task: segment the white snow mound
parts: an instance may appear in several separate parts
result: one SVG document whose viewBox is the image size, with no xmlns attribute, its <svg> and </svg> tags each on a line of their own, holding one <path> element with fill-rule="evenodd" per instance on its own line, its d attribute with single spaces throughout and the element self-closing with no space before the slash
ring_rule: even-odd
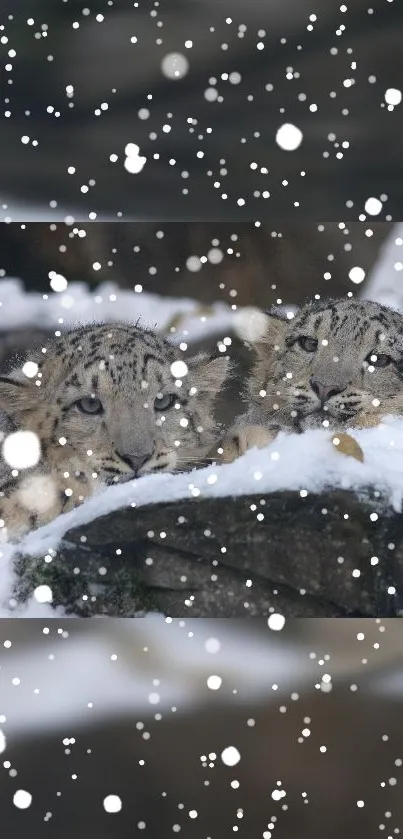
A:
<svg viewBox="0 0 403 839">
<path fill-rule="evenodd" d="M 117 321 L 132 323 L 139 321 L 141 326 L 162 331 L 168 330 L 173 342 L 194 342 L 217 333 L 222 334 L 231 329 L 236 329 L 236 311 L 221 301 L 206 307 L 189 298 L 161 297 L 155 294 L 121 289 L 114 283 L 106 282 L 95 289 L 91 289 L 83 282 L 70 282 L 64 292 L 27 292 L 19 279 L 5 277 L 0 284 L 0 330 L 9 330 L 35 326 L 39 328 L 59 329 L 92 322 Z M 174 332 L 169 328 L 174 323 Z"/>
</svg>

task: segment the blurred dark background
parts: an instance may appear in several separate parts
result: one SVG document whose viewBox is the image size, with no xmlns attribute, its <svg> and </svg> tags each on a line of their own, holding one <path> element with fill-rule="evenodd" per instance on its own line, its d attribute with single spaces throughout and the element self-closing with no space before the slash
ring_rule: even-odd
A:
<svg viewBox="0 0 403 839">
<path fill-rule="evenodd" d="M 259 648 L 267 669 L 259 673 L 260 693 L 256 690 L 257 676 L 244 677 L 245 661 L 234 656 L 240 623 L 215 621 L 183 621 L 182 633 L 165 625 L 165 634 L 177 648 L 176 657 L 164 649 L 161 632 L 146 630 L 142 621 L 98 621 L 96 632 L 87 621 L 54 621 L 44 637 L 44 621 L 2 621 L 2 637 L 13 645 L 0 654 L 3 667 L 3 705 L 9 712 L 3 726 L 7 739 L 0 790 L 0 811 L 4 836 L 41 839 L 46 833 L 58 839 L 76 839 L 146 836 L 154 839 L 176 835 L 174 825 L 180 825 L 180 835 L 192 839 L 226 839 L 236 832 L 251 839 L 320 839 L 396 837 L 401 834 L 403 815 L 401 784 L 403 738 L 401 714 L 402 678 L 401 622 L 397 621 L 290 621 L 281 633 L 269 632 L 266 621 L 243 622 L 242 636 L 252 659 Z M 131 677 L 132 711 L 107 706 L 103 679 L 120 684 L 122 661 Z M 214 657 L 200 651 L 200 636 L 207 634 L 222 641 L 222 652 Z M 232 767 L 224 766 L 219 755 L 226 746 L 236 746 L 242 759 Z M 18 810 L 11 801 L 17 788 L 28 791 L 33 797 L 28 810 Z M 123 805 L 120 813 L 106 814 L 101 802 L 110 793 L 120 796 Z M 73 715 L 61 709 L 56 722 L 54 711 L 66 688 L 76 711 Z M 206 675 L 215 672 L 224 678 L 219 691 L 207 690 Z M 53 695 L 52 723 L 37 722 Z M 149 706 L 147 691 L 159 691 L 164 706 Z M 193 685 L 196 700 L 187 705 L 182 688 Z M 93 664 L 79 682 L 75 673 L 90 663 L 92 652 Z M 326 673 L 331 680 L 331 692 L 319 689 Z M 272 791 L 282 789 L 286 795 L 273 801 Z M 19 676 L 21 684 L 13 688 L 11 676 Z M 279 655 L 283 660 L 283 675 L 279 677 Z M 69 638 L 61 639 L 62 625 Z M 95 645 L 96 634 L 105 646 Z M 118 661 L 110 663 L 111 650 Z M 10 697 L 18 697 L 10 709 Z M 197 818 L 188 817 L 196 809 Z"/>
<path fill-rule="evenodd" d="M 358 219 L 369 196 L 382 199 L 381 219 L 403 217 L 403 191 L 401 137 L 403 125 L 403 104 L 386 105 L 385 90 L 402 86 L 403 4 L 397 0 L 322 0 L 313 5 L 311 0 L 219 0 L 138 0 L 100 0 L 89 8 L 80 1 L 3 0 L 1 96 L 3 114 L 0 161 L 0 204 L 3 216 L 25 220 L 28 207 L 39 205 L 49 213 L 71 212 L 83 221 L 91 211 L 111 221 L 121 212 L 126 220 L 275 219 Z M 303 132 L 303 141 L 296 151 L 283 151 L 274 139 L 282 123 L 293 123 Z M 186 57 L 189 71 L 179 79 L 166 78 L 161 69 L 162 59 L 173 51 Z M 126 143 L 136 142 L 147 161 L 141 173 L 129 174 L 123 166 Z"/>
<path fill-rule="evenodd" d="M 0 224 L 0 276 L 21 277 L 27 290 L 50 292 L 48 271 L 55 271 L 64 275 L 68 281 L 83 280 L 93 287 L 106 280 L 113 280 L 122 288 L 131 289 L 139 282 L 145 291 L 168 296 L 191 297 L 205 304 L 221 300 L 231 305 L 268 307 L 280 298 L 286 304 L 297 304 L 317 293 L 331 297 L 365 290 L 365 281 L 357 287 L 348 276 L 354 266 L 361 266 L 367 274 L 374 266 L 381 246 L 395 225 L 386 222 L 364 223 L 310 222 L 301 223 L 279 222 L 274 226 L 265 223 L 256 228 L 253 223 L 229 223 L 205 221 L 183 224 L 167 222 L 63 224 L 55 223 Z M 205 261 L 197 272 L 188 269 L 187 261 L 190 256 L 204 257 Z M 221 251 L 220 262 L 212 262 L 205 256 L 215 247 Z M 97 270 L 92 267 L 96 261 L 102 266 Z"/>
</svg>

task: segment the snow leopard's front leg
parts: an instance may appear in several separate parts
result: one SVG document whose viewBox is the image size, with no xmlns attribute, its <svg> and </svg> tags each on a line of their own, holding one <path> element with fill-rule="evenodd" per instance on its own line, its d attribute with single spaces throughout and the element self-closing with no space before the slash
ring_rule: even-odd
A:
<svg viewBox="0 0 403 839">
<path fill-rule="evenodd" d="M 354 426 L 358 428 L 370 428 L 377 427 L 381 422 L 383 414 L 373 412 L 361 411 L 354 419 Z M 387 411 L 383 412 L 387 414 Z"/>
<path fill-rule="evenodd" d="M 238 424 L 229 429 L 225 436 L 221 445 L 223 451 L 220 459 L 222 463 L 230 463 L 247 452 L 250 448 L 263 448 L 273 441 L 278 433 L 278 429 L 271 429 L 264 425 Z"/>
<path fill-rule="evenodd" d="M 87 498 L 92 495 L 95 488 L 89 482 L 87 477 L 83 475 L 73 477 L 66 472 L 62 474 L 57 471 L 33 471 L 22 477 L 17 483 L 5 484 L 0 492 L 0 541 L 15 541 L 21 538 L 27 533 L 48 523 L 62 513 L 67 512 L 78 506 Z"/>
</svg>

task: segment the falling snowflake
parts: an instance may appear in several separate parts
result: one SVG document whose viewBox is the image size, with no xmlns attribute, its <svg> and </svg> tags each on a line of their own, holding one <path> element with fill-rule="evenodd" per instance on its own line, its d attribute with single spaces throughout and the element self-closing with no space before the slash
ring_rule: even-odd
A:
<svg viewBox="0 0 403 839">
<path fill-rule="evenodd" d="M 142 171 L 146 162 L 147 158 L 139 155 L 140 149 L 138 145 L 134 143 L 128 143 L 125 147 L 126 158 L 124 162 L 124 166 L 127 171 L 132 174 L 136 174 Z"/>
</svg>

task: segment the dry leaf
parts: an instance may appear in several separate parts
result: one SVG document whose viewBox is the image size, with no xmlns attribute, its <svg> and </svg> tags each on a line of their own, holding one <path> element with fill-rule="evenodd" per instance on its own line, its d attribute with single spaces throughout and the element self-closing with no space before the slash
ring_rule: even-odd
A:
<svg viewBox="0 0 403 839">
<path fill-rule="evenodd" d="M 342 432 L 335 434 L 332 438 L 332 442 L 338 452 L 344 455 L 353 457 L 359 461 L 364 463 L 364 454 L 361 448 L 355 439 L 350 435 Z"/>
</svg>

